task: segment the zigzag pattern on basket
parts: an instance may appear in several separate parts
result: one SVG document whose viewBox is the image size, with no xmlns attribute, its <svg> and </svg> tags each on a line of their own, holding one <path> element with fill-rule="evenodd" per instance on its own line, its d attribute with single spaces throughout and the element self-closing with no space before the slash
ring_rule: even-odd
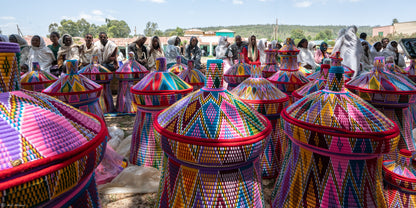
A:
<svg viewBox="0 0 416 208">
<path fill-rule="evenodd" d="M 18 61 L 15 53 L 0 53 L 0 67 L 1 71 L 0 76 L 0 92 L 3 92 L 15 90 L 19 90 L 20 88 L 20 82 L 19 78 L 20 76 L 18 66 Z M 17 52 L 19 51 L 18 49 Z"/>
<path fill-rule="evenodd" d="M 40 66 L 38 62 L 33 62 L 33 66 L 32 71 L 25 73 L 22 77 L 20 81 L 22 88 L 28 90 L 39 92 L 46 88 L 58 79 L 57 77 L 46 71 L 41 71 Z"/>
<path fill-rule="evenodd" d="M 97 83 L 106 83 L 111 81 L 113 77 L 113 73 L 105 67 L 98 63 L 98 55 L 93 55 L 92 58 L 92 63 L 86 66 L 79 70 L 79 73 L 82 74 L 91 80 Z"/>
<path fill-rule="evenodd" d="M 200 70 L 196 69 L 193 68 L 193 65 L 194 61 L 192 60 L 188 60 L 188 68 L 180 73 L 178 76 L 183 80 L 189 84 L 193 86 L 193 91 L 195 91 L 201 88 L 205 85 L 206 80 L 205 76 Z"/>
<path fill-rule="evenodd" d="M 271 76 L 279 70 L 279 68 L 277 64 L 276 56 L 277 54 L 277 50 L 272 49 L 268 48 L 270 49 L 264 51 L 266 55 L 266 63 L 264 67 L 262 69 L 263 77 L 266 78 L 267 78 Z"/>
<path fill-rule="evenodd" d="M 134 59 L 134 54 L 133 52 L 129 52 L 129 56 L 128 61 L 124 62 L 123 66 L 115 71 L 115 77 L 120 80 L 133 80 L 137 81 L 142 79 L 148 72 L 149 74 L 148 70 Z"/>
<path fill-rule="evenodd" d="M 184 64 L 181 63 L 181 56 L 177 56 L 176 59 L 176 63 L 169 68 L 168 71 L 173 73 L 177 75 L 178 75 L 182 72 L 186 70 L 187 70 L 188 67 Z"/>
<path fill-rule="evenodd" d="M 226 81 L 227 82 L 229 87 L 228 86 L 229 91 L 238 85 L 246 79 L 250 77 L 251 69 L 252 69 L 251 65 L 245 63 L 244 60 L 242 53 L 239 54 L 239 59 L 238 63 L 235 64 L 229 69 L 224 73 L 224 81 Z"/>
</svg>

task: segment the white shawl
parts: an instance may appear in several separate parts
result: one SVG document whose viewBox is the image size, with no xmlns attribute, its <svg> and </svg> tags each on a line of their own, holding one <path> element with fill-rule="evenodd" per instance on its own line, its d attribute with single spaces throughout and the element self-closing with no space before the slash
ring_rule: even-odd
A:
<svg viewBox="0 0 416 208">
<path fill-rule="evenodd" d="M 108 40 L 105 46 L 103 45 L 102 45 L 101 41 L 98 41 L 94 43 L 95 51 L 94 53 L 98 54 L 98 60 L 100 64 L 103 64 L 108 62 L 108 60 L 114 52 L 117 47 L 115 43 L 109 40 Z"/>
<path fill-rule="evenodd" d="M 38 36 L 33 36 L 35 37 L 39 37 L 40 41 L 40 43 L 39 47 L 36 47 L 32 46 L 29 51 L 28 58 L 26 62 L 30 69 L 32 65 L 32 62 L 39 62 L 40 68 L 44 71 L 50 72 L 50 68 L 52 65 L 52 63 L 55 59 L 54 55 L 51 49 L 47 47 L 42 37 Z"/>
<path fill-rule="evenodd" d="M 65 60 L 79 59 L 79 50 L 78 46 L 75 45 L 72 38 L 69 34 L 65 34 L 60 38 L 58 42 L 61 46 L 57 54 L 57 59 L 59 60 L 60 57 L 64 55 L 65 55 Z M 71 41 L 70 46 L 65 46 L 64 42 L 64 38 L 66 37 L 70 37 Z"/>
</svg>

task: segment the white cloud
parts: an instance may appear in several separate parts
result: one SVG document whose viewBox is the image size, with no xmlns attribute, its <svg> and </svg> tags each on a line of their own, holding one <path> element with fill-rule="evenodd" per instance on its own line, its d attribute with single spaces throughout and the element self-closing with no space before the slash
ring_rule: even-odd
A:
<svg viewBox="0 0 416 208">
<path fill-rule="evenodd" d="M 242 5 L 243 3 L 243 1 L 239 0 L 233 0 L 232 3 L 235 4 Z"/>
<path fill-rule="evenodd" d="M 103 12 L 99 10 L 94 10 L 93 9 L 92 14 L 97 15 L 103 15 Z"/>
<path fill-rule="evenodd" d="M 312 4 L 312 2 L 307 0 L 308 1 L 295 2 L 294 6 L 297 7 L 302 8 L 306 8 L 311 6 Z"/>
<path fill-rule="evenodd" d="M 1 15 L 0 20 L 15 20 L 15 17 L 9 16 L 2 16 Z"/>
</svg>

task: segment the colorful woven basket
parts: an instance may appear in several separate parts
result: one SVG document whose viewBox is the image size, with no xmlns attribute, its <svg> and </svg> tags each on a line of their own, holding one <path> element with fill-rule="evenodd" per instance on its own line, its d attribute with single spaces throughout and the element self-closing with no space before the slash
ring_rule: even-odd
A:
<svg viewBox="0 0 416 208">
<path fill-rule="evenodd" d="M 270 77 L 279 70 L 279 67 L 276 60 L 277 50 L 271 49 L 269 46 L 269 49 L 264 51 L 266 55 L 266 61 L 265 65 L 262 70 L 263 76 L 264 78 L 268 78 Z"/>
<path fill-rule="evenodd" d="M 187 66 L 186 65 L 181 63 L 181 56 L 177 56 L 176 59 L 176 64 L 172 65 L 168 70 L 169 72 L 173 72 L 174 74 L 178 75 L 183 71 L 187 69 Z"/>
<path fill-rule="evenodd" d="M 15 90 L 19 90 L 20 88 L 20 74 L 18 66 L 18 61 L 16 55 L 20 53 L 20 48 L 15 46 L 17 45 L 14 43 L 1 42 L 0 49 L 0 71 L 1 69 L 0 78 L 0 91 L 3 92 Z"/>
<path fill-rule="evenodd" d="M 409 150 L 401 149 L 398 154 L 396 160 L 388 160 L 383 162 L 384 184 L 384 194 L 387 204 L 389 208 L 416 207 L 416 170 L 412 162 L 412 154 Z"/>
<path fill-rule="evenodd" d="M 251 77 L 247 79 L 230 92 L 237 96 L 246 103 L 250 105 L 260 113 L 267 117 L 270 121 L 273 127 L 271 137 L 267 145 L 261 161 L 262 173 L 263 178 L 275 178 L 279 173 L 282 160 L 284 155 L 282 152 L 282 144 L 284 136 L 281 126 L 280 117 L 280 112 L 289 105 L 289 96 L 282 92 L 266 79 L 262 77 L 262 71 L 260 67 L 253 66 L 253 70 L 251 72 Z"/>
<path fill-rule="evenodd" d="M 0 205 L 7 207 L 65 207 L 82 203 L 84 207 L 98 207 L 99 203 L 94 181 L 92 176 L 95 168 L 100 162 L 105 151 L 108 134 L 104 121 L 92 114 L 87 114 L 45 94 L 25 90 L 20 91 L 1 91 L 0 96 L 0 110 L 1 114 L 0 127 L 1 131 L 0 144 Z M 0 42 L 0 57 L 6 50 Z M 15 65 L 8 70 L 17 70 Z M 6 53 L 15 52 L 9 49 Z M 19 50 L 19 46 L 15 43 L 15 47 Z M 56 206 L 60 203 L 64 206 Z M 2 75 L 5 70 L 1 69 Z"/>
<path fill-rule="evenodd" d="M 162 151 L 159 144 L 155 142 L 154 134 L 153 121 L 157 113 L 161 110 L 165 109 L 191 92 L 192 92 L 192 86 L 188 84 L 173 73 L 166 70 L 166 58 L 158 58 L 156 61 L 156 70 L 152 72 L 130 89 L 134 97 L 134 101 L 137 106 L 136 118 L 133 129 L 130 158 L 130 163 L 142 166 L 150 166 L 160 169 L 162 160 Z"/>
<path fill-rule="evenodd" d="M 407 73 L 407 75 L 412 81 L 416 83 L 416 59 L 411 59 L 410 65 L 405 69 Z"/>
<path fill-rule="evenodd" d="M 326 64 L 322 64 L 319 73 L 320 77 L 314 80 L 312 80 L 298 89 L 293 92 L 292 94 L 294 102 L 314 92 L 319 91 L 325 89 L 327 81 L 328 73 L 330 66 L 331 65 Z"/>
<path fill-rule="evenodd" d="M 228 84 L 227 90 L 231 90 L 237 86 L 241 83 L 246 79 L 250 77 L 250 74 L 252 66 L 248 64 L 245 63 L 243 54 L 241 52 L 239 55 L 238 63 L 234 64 L 231 68 L 224 73 L 224 79 Z"/>
<path fill-rule="evenodd" d="M 312 81 L 320 78 L 321 76 L 321 71 L 320 73 L 321 67 L 322 66 L 319 66 L 317 67 L 315 72 L 308 76 L 307 75 L 308 80 Z M 331 59 L 329 58 L 324 58 L 321 65 L 324 64 L 331 65 Z M 347 80 L 346 78 L 345 80 Z M 344 75 L 345 77 L 345 74 Z"/>
<path fill-rule="evenodd" d="M 381 154 L 387 153 L 395 149 L 399 140 L 399 130 L 396 124 L 355 94 L 345 90 L 344 85 L 343 67 L 332 66 L 329 71 L 326 89 L 314 93 L 303 98 L 282 111 L 282 123 L 284 131 L 289 139 L 288 148 L 281 170 L 286 170 L 279 175 L 272 193 L 272 207 L 386 207 L 381 184 L 382 176 L 381 168 L 382 162 Z"/>
<path fill-rule="evenodd" d="M 134 58 L 134 53 L 129 51 L 129 60 L 124 63 L 123 67 L 119 68 L 115 73 L 115 77 L 119 80 L 119 85 L 117 97 L 116 110 L 119 113 L 128 113 L 132 114 L 136 113 L 137 108 L 133 101 L 133 96 L 130 91 L 130 88 L 147 75 L 150 72 L 146 68 L 137 62 Z"/>
<path fill-rule="evenodd" d="M 331 62 L 331 66 L 342 66 L 344 69 L 344 77 L 345 81 L 348 82 L 354 74 L 354 71 L 350 68 L 342 64 L 343 59 L 340 56 L 340 52 L 338 51 L 331 56 L 330 55 Z"/>
<path fill-rule="evenodd" d="M 412 118 L 412 111 L 408 108 L 416 103 L 416 88 L 413 82 L 403 76 L 384 70 L 384 57 L 376 57 L 376 61 L 374 63 L 374 69 L 370 72 L 358 76 L 346 84 L 346 88 L 353 90 L 362 98 L 373 105 L 398 124 L 401 131 L 401 138 L 398 149 L 407 149 L 411 151 L 416 151 L 416 143 L 412 133 L 414 126 L 414 122 Z M 395 153 L 386 158 L 395 160 Z"/>
<path fill-rule="evenodd" d="M 278 52 L 281 58 L 281 63 L 280 70 L 272 76 L 267 79 L 274 84 L 283 92 L 287 94 L 292 98 L 292 92 L 309 82 L 309 80 L 298 70 L 297 55 L 299 51 L 295 46 L 292 40 L 288 38 L 283 46 Z"/>
<path fill-rule="evenodd" d="M 188 65 L 187 69 L 181 72 L 178 76 L 183 80 L 192 86 L 193 86 L 193 91 L 196 91 L 204 86 L 206 81 L 205 75 L 199 70 L 193 68 L 194 61 L 192 60 L 188 60 Z"/>
<path fill-rule="evenodd" d="M 164 158 L 161 182 L 159 187 L 157 207 L 264 207 L 262 194 L 260 161 L 259 157 L 263 152 L 269 139 L 272 128 L 270 123 L 265 117 L 223 88 L 223 60 L 208 60 L 207 79 L 206 85 L 198 91 L 192 93 L 174 104 L 159 114 L 154 122 L 157 138 L 165 154 Z"/>
<path fill-rule="evenodd" d="M 92 63 L 79 70 L 79 73 L 83 75 L 93 81 L 99 84 L 103 87 L 103 90 L 99 99 L 99 103 L 103 113 L 109 113 L 114 111 L 114 104 L 112 95 L 110 87 L 110 82 L 113 78 L 113 73 L 109 70 L 103 66 L 98 63 L 98 55 L 93 55 L 92 58 Z"/>
<path fill-rule="evenodd" d="M 92 113 L 98 116 L 104 120 L 104 116 L 98 101 L 102 90 L 102 86 L 92 81 L 83 75 L 78 73 L 78 60 L 67 60 L 65 62 L 67 73 L 60 76 L 58 80 L 42 91 L 42 92 L 51 96 L 55 97 L 60 100 L 83 111 Z"/>
<path fill-rule="evenodd" d="M 46 88 L 58 79 L 57 77 L 46 71 L 42 71 L 38 62 L 32 62 L 33 66 L 32 71 L 25 73 L 22 77 L 20 82 L 23 89 L 39 92 Z"/>
</svg>

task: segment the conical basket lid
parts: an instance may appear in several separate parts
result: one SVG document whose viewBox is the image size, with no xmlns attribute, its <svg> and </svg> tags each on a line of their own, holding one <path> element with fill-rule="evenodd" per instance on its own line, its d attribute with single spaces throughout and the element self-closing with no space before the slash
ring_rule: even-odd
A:
<svg viewBox="0 0 416 208">
<path fill-rule="evenodd" d="M 137 62 L 134 58 L 134 54 L 133 52 L 129 52 L 129 59 L 125 62 L 124 62 L 123 66 L 115 71 L 115 76 L 119 79 L 140 79 L 144 77 L 149 71 L 144 66 Z"/>
<path fill-rule="evenodd" d="M 21 85 L 25 85 L 44 84 L 51 83 L 55 82 L 58 78 L 46 71 L 42 71 L 38 62 L 33 62 L 32 65 L 33 63 L 32 71 L 25 73 L 22 77 L 20 83 L 21 81 Z"/>
<path fill-rule="evenodd" d="M 242 53 L 240 54 L 239 55 L 239 60 L 236 64 L 232 65 L 230 69 L 224 73 L 224 79 L 227 83 L 234 84 L 238 84 L 250 77 L 250 75 L 252 67 L 251 65 L 245 63 L 244 60 Z"/>
<path fill-rule="evenodd" d="M 196 86 L 205 85 L 206 79 L 204 74 L 199 70 L 193 68 L 193 60 L 189 60 L 188 63 L 188 68 L 181 72 L 178 76 L 183 80 L 189 84 L 193 86 Z"/>
<path fill-rule="evenodd" d="M 169 72 L 172 72 L 176 74 L 179 74 L 188 68 L 186 65 L 181 63 L 181 58 L 179 55 L 177 58 L 177 62 L 168 69 Z"/>
<path fill-rule="evenodd" d="M 317 79 L 313 80 L 296 90 L 292 93 L 293 97 L 295 97 L 299 99 L 314 92 L 325 89 L 326 85 L 328 72 L 330 67 L 331 66 L 327 64 L 323 64 L 321 65 L 321 69 L 319 72 L 319 76 Z"/>
<path fill-rule="evenodd" d="M 388 183 L 401 188 L 404 190 L 416 191 L 416 170 L 412 163 L 412 154 L 409 150 L 403 149 L 398 153 L 396 160 L 388 160 L 383 162 L 384 180 Z"/>
<path fill-rule="evenodd" d="M 108 81 L 112 79 L 113 73 L 105 67 L 98 63 L 98 55 L 93 55 L 92 58 L 92 63 L 86 66 L 79 70 L 79 73 L 85 76 L 94 81 Z"/>
</svg>

